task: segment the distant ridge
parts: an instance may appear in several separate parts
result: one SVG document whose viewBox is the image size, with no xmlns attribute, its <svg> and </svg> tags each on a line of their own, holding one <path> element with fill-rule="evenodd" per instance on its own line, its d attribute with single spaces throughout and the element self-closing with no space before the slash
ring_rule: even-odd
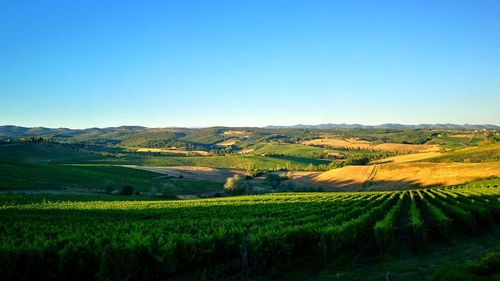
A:
<svg viewBox="0 0 500 281">
<path fill-rule="evenodd" d="M 173 127 L 157 128 L 151 128 L 139 126 L 126 126 L 99 128 L 76 129 L 64 128 L 25 127 L 10 125 L 0 126 L 0 139 L 23 137 L 52 136 L 63 138 L 70 138 L 84 135 L 95 138 L 103 138 L 130 135 L 158 129 L 163 130 L 177 129 L 188 130 L 208 129 L 212 128 L 227 129 L 237 128 L 242 129 L 249 129 L 253 127 L 225 127 L 219 126 L 215 127 L 195 128 L 178 128 Z M 330 124 L 324 124 L 312 125 L 300 124 L 288 126 L 272 126 L 261 127 L 261 129 L 353 129 L 358 128 L 371 129 L 375 128 L 390 129 L 439 129 L 478 130 L 483 129 L 500 130 L 500 126 L 491 124 L 466 124 L 462 125 L 454 124 L 430 124 L 408 125 L 392 123 L 377 125 L 347 124 Z"/>
<path fill-rule="evenodd" d="M 365 128 L 372 128 L 395 129 L 470 129 L 476 130 L 483 129 L 500 129 L 500 126 L 495 125 L 491 124 L 466 124 L 462 125 L 445 123 L 447 124 L 429 124 L 407 125 L 395 123 L 389 123 L 377 125 L 348 124 L 343 123 L 337 124 L 327 123 L 329 124 L 308 125 L 300 124 L 288 126 L 279 126 L 272 125 L 264 127 L 266 129 L 284 129 L 288 128 L 303 129 L 342 129 Z"/>
<path fill-rule="evenodd" d="M 93 134 L 97 135 L 99 134 L 122 133 L 131 133 L 138 132 L 142 130 L 146 129 L 146 127 L 136 126 L 122 126 L 118 127 L 96 128 L 79 129 L 59 128 L 33 127 L 25 127 L 10 125 L 6 125 L 4 126 L 0 126 L 0 138 L 8 138 L 40 136 L 53 135 L 65 137 L 69 137 L 74 136 L 81 134 Z"/>
</svg>

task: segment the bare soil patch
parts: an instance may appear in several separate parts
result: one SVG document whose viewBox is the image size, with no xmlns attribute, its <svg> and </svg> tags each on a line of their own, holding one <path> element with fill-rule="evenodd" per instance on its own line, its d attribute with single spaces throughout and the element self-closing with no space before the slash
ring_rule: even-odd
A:
<svg viewBox="0 0 500 281">
<path fill-rule="evenodd" d="M 144 170 L 158 173 L 174 177 L 180 177 L 188 179 L 193 179 L 215 181 L 225 181 L 227 178 L 237 174 L 244 177 L 245 172 L 241 170 L 231 169 L 225 169 L 205 167 L 195 166 L 180 166 L 158 167 L 143 166 L 131 165 L 120 165 L 123 167 Z"/>
</svg>

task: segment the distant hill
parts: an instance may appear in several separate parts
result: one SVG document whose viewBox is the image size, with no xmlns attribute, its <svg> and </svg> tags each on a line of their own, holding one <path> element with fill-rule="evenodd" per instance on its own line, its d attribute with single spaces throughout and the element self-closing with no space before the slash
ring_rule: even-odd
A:
<svg viewBox="0 0 500 281">
<path fill-rule="evenodd" d="M 158 134 L 160 135 L 176 133 L 178 138 L 183 134 L 185 140 L 192 141 L 196 138 L 206 138 L 209 136 L 220 135 L 224 130 L 238 129 L 253 133 L 261 133 L 268 134 L 267 130 L 298 129 L 315 129 L 319 130 L 338 129 L 393 129 L 397 130 L 404 129 L 463 129 L 472 130 L 489 129 L 500 130 L 500 126 L 491 124 L 466 124 L 462 125 L 454 124 L 428 124 L 408 125 L 393 123 L 389 123 L 378 125 L 346 124 L 337 124 L 330 123 L 326 124 L 311 125 L 301 124 L 288 126 L 272 125 L 260 128 L 242 127 L 220 127 L 198 128 L 150 128 L 139 126 L 128 126 L 97 128 L 78 129 L 60 128 L 32 127 L 25 127 L 10 125 L 0 126 L 0 139 L 46 136 L 52 136 L 58 138 L 74 138 L 81 139 L 108 138 L 113 139 L 140 134 Z M 215 138 L 211 138 L 201 142 L 204 143 L 209 143 L 219 140 Z M 194 139 L 187 138 L 188 135 Z"/>
<path fill-rule="evenodd" d="M 289 128 L 298 129 L 349 129 L 364 128 L 401 129 L 466 129 L 470 130 L 491 129 L 500 129 L 500 126 L 495 125 L 491 124 L 466 124 L 462 125 L 456 124 L 428 124 L 408 125 L 393 123 L 389 123 L 378 125 L 345 124 L 337 124 L 327 123 L 329 124 L 310 125 L 306 125 L 302 124 L 287 126 L 280 126 L 270 125 L 263 128 L 270 129 L 285 129 Z"/>
<path fill-rule="evenodd" d="M 28 137 L 49 136 L 64 137 L 73 137 L 79 135 L 99 135 L 115 133 L 131 133 L 140 131 L 146 129 L 145 127 L 135 126 L 124 126 L 118 127 L 98 128 L 78 129 L 60 128 L 32 127 L 25 127 L 9 125 L 4 126 L 0 126 L 0 138 L 11 138 Z"/>
<path fill-rule="evenodd" d="M 94 145 L 117 146 L 131 148 L 141 147 L 154 148 L 174 148 L 192 151 L 201 150 L 205 151 L 226 149 L 244 149 L 261 142 L 296 143 L 305 139 L 316 139 L 322 135 L 337 136 L 341 138 L 358 138 L 373 142 L 390 142 L 410 144 L 421 144 L 427 142 L 437 135 L 429 130 L 414 130 L 418 129 L 439 129 L 443 130 L 450 129 L 500 129 L 497 125 L 471 125 L 437 124 L 406 125 L 398 124 L 384 124 L 375 126 L 356 124 L 331 124 L 309 125 L 300 124 L 292 126 L 269 126 L 261 128 L 253 127 L 219 127 L 197 128 L 150 128 L 139 126 L 128 126 L 80 129 L 58 128 L 7 126 L 0 126 L 0 141 L 38 141 L 29 139 L 41 137 L 49 142 L 74 143 Z M 224 147 L 217 144 L 226 141 L 233 143 L 230 147 Z"/>
</svg>

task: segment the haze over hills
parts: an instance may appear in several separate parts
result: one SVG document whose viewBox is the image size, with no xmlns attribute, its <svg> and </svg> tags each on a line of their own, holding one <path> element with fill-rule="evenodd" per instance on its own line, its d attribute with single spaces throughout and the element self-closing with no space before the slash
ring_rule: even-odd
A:
<svg viewBox="0 0 500 281">
<path fill-rule="evenodd" d="M 448 123 L 444 124 L 439 123 L 437 124 L 426 124 L 410 125 L 395 123 L 388 123 L 377 125 L 348 124 L 343 123 L 339 124 L 328 123 L 328 124 L 309 125 L 301 124 L 287 126 L 273 125 L 267 126 L 263 128 L 282 129 L 286 128 L 309 129 L 342 129 L 365 128 L 371 128 L 394 129 L 459 129 L 500 129 L 500 126 L 492 124 L 452 124 Z"/>
<path fill-rule="evenodd" d="M 149 127 L 139 126 L 122 126 L 116 127 L 94 128 L 79 129 L 61 128 L 33 127 L 26 127 L 11 125 L 0 126 L 0 138 L 9 138 L 35 136 L 56 135 L 68 137 L 85 134 L 85 135 L 92 134 L 96 135 L 113 133 L 114 134 L 126 134 L 139 132 L 148 129 L 154 129 Z M 499 130 L 500 126 L 492 124 L 452 124 L 448 123 L 444 124 L 424 124 L 412 125 L 393 123 L 389 123 L 377 125 L 349 124 L 341 123 L 342 124 L 326 123 L 328 124 L 309 125 L 305 124 L 289 125 L 271 125 L 260 128 L 265 129 L 358 129 L 374 128 L 385 129 L 446 129 L 469 130 L 478 130 L 482 129 Z M 208 128 L 232 128 L 224 126 L 205 127 Z M 177 127 L 165 127 L 161 129 L 177 128 L 178 129 L 188 129 Z M 250 127 L 240 127 L 243 128 L 252 128 Z"/>
</svg>

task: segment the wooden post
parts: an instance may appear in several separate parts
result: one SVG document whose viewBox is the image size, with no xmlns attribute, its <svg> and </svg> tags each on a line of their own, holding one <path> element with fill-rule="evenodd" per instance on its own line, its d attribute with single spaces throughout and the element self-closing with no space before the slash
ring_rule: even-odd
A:
<svg viewBox="0 0 500 281">
<path fill-rule="evenodd" d="M 328 267 L 328 252 L 327 243 L 326 239 L 325 234 L 322 234 L 322 255 L 323 259 L 324 269 L 327 269 Z"/>
<path fill-rule="evenodd" d="M 243 276 L 245 280 L 248 279 L 249 273 L 249 269 L 248 250 L 248 235 L 243 238 L 243 243 L 242 262 L 242 270 Z"/>
</svg>

